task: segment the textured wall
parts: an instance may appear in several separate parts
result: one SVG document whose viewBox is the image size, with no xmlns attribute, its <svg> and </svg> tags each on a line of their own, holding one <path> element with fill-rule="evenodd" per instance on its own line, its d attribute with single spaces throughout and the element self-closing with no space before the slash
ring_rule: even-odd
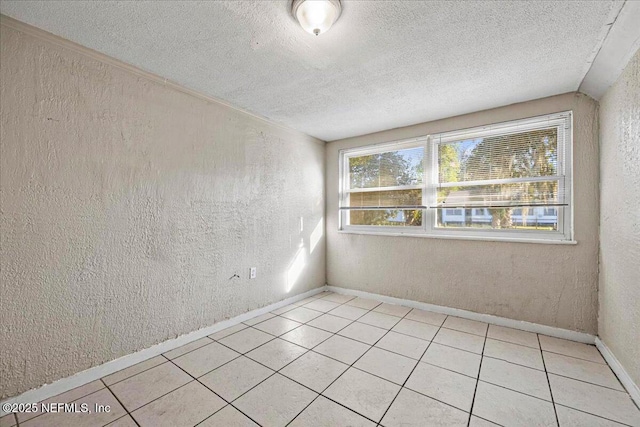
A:
<svg viewBox="0 0 640 427">
<path fill-rule="evenodd" d="M 600 337 L 626 369 L 636 384 L 640 384 L 640 196 L 640 50 L 630 61 L 623 73 L 600 101 L 600 161 L 601 191 L 599 303 L 600 307 L 598 329 Z"/>
<path fill-rule="evenodd" d="M 2 25 L 1 32 L 0 74 L 1 88 L 1 179 L 0 398 L 8 397 L 177 336 L 325 284 L 325 247 L 322 238 L 310 254 L 310 235 L 322 219 L 324 208 L 324 143 L 213 102 L 191 96 L 89 56 Z M 306 267 L 290 290 L 286 273 L 302 243 Z M 248 267 L 257 266 L 258 279 L 247 281 Z M 300 233 L 300 217 L 304 217 L 304 231 Z M 241 279 L 229 279 L 236 272 Z"/>
<path fill-rule="evenodd" d="M 329 284 L 387 295 L 590 333 L 595 333 L 597 320 L 598 238 L 598 173 L 597 104 L 585 95 L 571 93 L 495 109 L 334 142 L 327 144 L 327 280 Z M 348 148 L 539 115 L 573 109 L 574 115 L 574 165 L 575 235 L 578 245 L 556 245 L 456 240 L 347 234 L 338 232 L 338 150 Z"/>
</svg>

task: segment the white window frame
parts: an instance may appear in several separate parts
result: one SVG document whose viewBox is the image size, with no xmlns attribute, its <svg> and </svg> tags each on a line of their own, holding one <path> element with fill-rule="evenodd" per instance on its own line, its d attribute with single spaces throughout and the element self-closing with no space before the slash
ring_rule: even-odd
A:
<svg viewBox="0 0 640 427">
<path fill-rule="evenodd" d="M 575 244 L 573 237 L 573 172 L 572 151 L 573 145 L 572 124 L 573 116 L 571 111 L 550 114 L 456 131 L 446 132 L 414 138 L 340 150 L 339 155 L 339 232 L 347 233 L 477 240 Z M 558 207 L 558 231 L 506 229 L 449 228 L 437 227 L 437 209 L 432 208 L 436 203 L 438 180 L 438 144 L 460 140 L 499 135 L 546 128 L 558 127 L 558 175 L 564 175 L 564 195 L 567 205 Z M 350 225 L 348 207 L 349 182 L 348 171 L 349 158 L 411 148 L 424 147 L 423 173 L 423 183 L 416 186 L 422 189 L 423 218 L 422 226 L 384 226 Z M 392 187 L 391 189 L 400 189 L 405 187 Z"/>
</svg>

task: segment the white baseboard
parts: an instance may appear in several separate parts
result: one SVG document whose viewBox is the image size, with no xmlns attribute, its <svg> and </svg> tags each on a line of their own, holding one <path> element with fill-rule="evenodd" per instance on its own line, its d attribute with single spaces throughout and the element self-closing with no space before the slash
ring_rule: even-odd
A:
<svg viewBox="0 0 640 427">
<path fill-rule="evenodd" d="M 435 312 L 541 334 L 596 345 L 635 401 L 640 402 L 640 392 L 619 362 L 600 340 L 589 334 L 496 316 L 409 300 L 327 285 L 309 291 L 259 309 L 254 310 L 216 324 L 161 343 L 140 351 L 83 371 L 70 377 L 64 378 L 5 400 L 0 403 L 28 403 L 39 402 L 126 368 L 242 322 L 314 295 L 326 290 L 343 294 L 378 300 L 383 302 L 431 311 Z M 0 409 L 0 417 L 6 414 Z"/>
<path fill-rule="evenodd" d="M 595 343 L 598 349 L 604 358 L 638 407 L 640 407 L 640 389 L 638 386 L 632 379 L 623 366 L 617 359 L 611 351 L 601 339 L 597 336 Z"/>
<path fill-rule="evenodd" d="M 459 309 L 425 303 L 355 290 L 333 286 L 327 286 L 327 290 L 339 293 L 377 300 L 392 304 L 401 305 L 459 317 L 526 331 L 589 344 L 594 344 L 596 338 L 594 335 L 528 322 L 517 320 Z"/>
<path fill-rule="evenodd" d="M 327 286 L 322 286 L 264 307 L 254 310 L 201 329 L 158 344 L 146 349 L 130 354 L 78 373 L 70 377 L 64 378 L 28 391 L 0 402 L 0 404 L 9 403 L 36 403 L 78 387 L 154 357 L 242 322 L 293 303 L 324 291 Z M 0 408 L 0 417 L 6 415 Z"/>
</svg>

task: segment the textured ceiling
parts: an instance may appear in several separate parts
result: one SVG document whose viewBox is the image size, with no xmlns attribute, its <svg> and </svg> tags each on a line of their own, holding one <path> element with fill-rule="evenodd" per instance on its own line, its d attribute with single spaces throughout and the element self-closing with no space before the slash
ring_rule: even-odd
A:
<svg viewBox="0 0 640 427">
<path fill-rule="evenodd" d="M 557 94 L 577 90 L 605 36 L 607 27 L 623 3 L 619 1 L 555 1 L 467 2 L 361 1 L 343 0 L 344 14 L 329 32 L 316 38 L 302 30 L 289 14 L 290 1 L 134 1 L 110 2 L 86 1 L 1 1 L 0 12 L 196 90 L 326 141 L 383 130 Z"/>
</svg>

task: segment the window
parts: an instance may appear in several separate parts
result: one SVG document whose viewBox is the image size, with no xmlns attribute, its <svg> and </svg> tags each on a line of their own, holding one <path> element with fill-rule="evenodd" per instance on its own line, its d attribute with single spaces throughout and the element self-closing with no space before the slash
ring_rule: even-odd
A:
<svg viewBox="0 0 640 427">
<path fill-rule="evenodd" d="M 346 167 L 348 171 L 348 181 L 344 192 L 349 210 L 346 215 L 350 225 L 354 225 L 394 227 L 418 227 L 422 225 L 423 170 L 424 146 L 417 147 L 400 148 L 392 150 L 362 151 L 346 157 Z"/>
<path fill-rule="evenodd" d="M 431 135 L 415 139 L 340 151 L 340 227 L 343 231 L 478 238 L 549 240 L 571 240 L 571 113 L 567 112 L 477 128 Z"/>
</svg>

